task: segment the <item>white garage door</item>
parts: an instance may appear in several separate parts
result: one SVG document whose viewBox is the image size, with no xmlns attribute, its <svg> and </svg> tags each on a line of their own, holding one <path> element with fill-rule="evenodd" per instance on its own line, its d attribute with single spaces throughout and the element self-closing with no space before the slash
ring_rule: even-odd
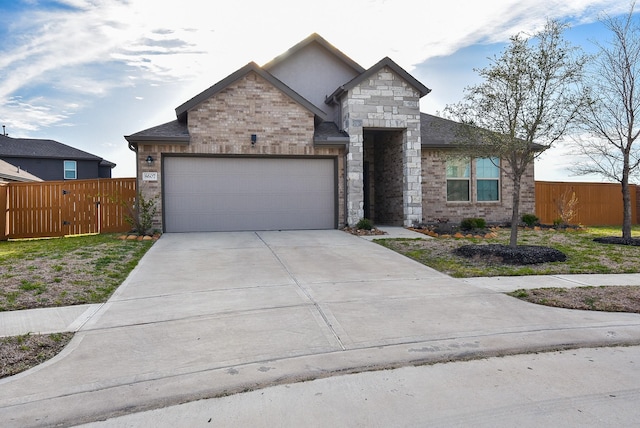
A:
<svg viewBox="0 0 640 428">
<path fill-rule="evenodd" d="M 164 163 L 164 223 L 166 232 L 228 231 L 261 230 L 329 229 L 336 228 L 336 180 L 335 159 L 271 158 L 217 158 L 195 157 L 167 157 Z"/>
</svg>

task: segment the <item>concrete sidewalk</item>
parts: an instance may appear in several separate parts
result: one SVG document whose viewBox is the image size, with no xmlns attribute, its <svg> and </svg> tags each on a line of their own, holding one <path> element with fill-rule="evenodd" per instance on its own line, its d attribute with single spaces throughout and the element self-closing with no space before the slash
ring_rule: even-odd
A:
<svg viewBox="0 0 640 428">
<path fill-rule="evenodd" d="M 300 232 L 258 232 L 194 234 L 166 234 L 156 242 L 112 298 L 84 323 L 62 354 L 31 370 L 0 381 L 0 421 L 3 426 L 28 426 L 71 425 L 174 404 L 290 382 L 347 373 L 426 363 L 574 347 L 640 343 L 640 315 L 565 310 L 535 306 L 445 275 L 371 242 L 339 231 L 308 231 Z"/>
<path fill-rule="evenodd" d="M 81 305 L 16 311 L 0 312 L 0 337 L 23 335 L 28 333 L 39 334 L 45 334 L 63 332 L 76 332 L 98 311 L 102 304 L 89 304 L 87 305 Z"/>
</svg>

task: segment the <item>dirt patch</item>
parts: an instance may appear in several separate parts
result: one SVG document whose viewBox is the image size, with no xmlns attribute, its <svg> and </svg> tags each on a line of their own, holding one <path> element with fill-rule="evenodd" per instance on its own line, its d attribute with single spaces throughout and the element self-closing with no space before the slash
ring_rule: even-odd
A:
<svg viewBox="0 0 640 428">
<path fill-rule="evenodd" d="M 66 346 L 73 336 L 73 333 L 57 333 L 46 335 L 33 335 L 29 334 L 18 336 L 0 338 L 0 378 L 14 375 L 37 365 L 55 356 Z"/>
<path fill-rule="evenodd" d="M 565 288 L 544 288 L 528 290 L 521 289 L 507 294 L 529 302 L 548 306 L 572 309 L 589 310 L 612 312 L 621 312 L 640 313 L 640 286 L 603 286 L 601 287 L 582 287 L 563 289 Z"/>
</svg>

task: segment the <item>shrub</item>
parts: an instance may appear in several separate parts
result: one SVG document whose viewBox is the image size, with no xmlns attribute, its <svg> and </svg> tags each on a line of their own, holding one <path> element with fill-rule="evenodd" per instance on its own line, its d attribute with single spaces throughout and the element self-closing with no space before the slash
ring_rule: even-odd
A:
<svg viewBox="0 0 640 428">
<path fill-rule="evenodd" d="M 466 218 L 461 221 L 460 227 L 462 230 L 466 230 L 483 229 L 486 227 L 486 221 L 482 218 Z"/>
<path fill-rule="evenodd" d="M 133 206 L 127 206 L 128 215 L 125 215 L 125 219 L 136 232 L 139 235 L 145 235 L 151 232 L 151 229 L 153 225 L 153 219 L 157 211 L 156 203 L 158 199 L 157 196 L 147 199 L 140 193 L 138 192 L 136 200 Z"/>
<path fill-rule="evenodd" d="M 539 219 L 536 215 L 532 214 L 523 214 L 521 218 L 522 222 L 528 226 L 531 227 L 538 223 Z"/>
<path fill-rule="evenodd" d="M 372 230 L 373 226 L 372 221 L 366 218 L 363 218 L 359 220 L 360 221 L 356 224 L 356 228 L 358 229 L 367 230 Z"/>
<path fill-rule="evenodd" d="M 556 204 L 561 222 L 557 225 L 567 225 L 577 216 L 578 210 L 578 199 L 575 192 L 570 191 L 566 190 L 556 202 Z"/>
</svg>

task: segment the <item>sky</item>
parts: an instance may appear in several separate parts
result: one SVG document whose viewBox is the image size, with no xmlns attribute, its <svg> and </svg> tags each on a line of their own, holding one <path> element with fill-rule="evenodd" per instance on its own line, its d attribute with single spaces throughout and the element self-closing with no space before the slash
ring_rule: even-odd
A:
<svg viewBox="0 0 640 428">
<path fill-rule="evenodd" d="M 448 105 L 462 100 L 465 87 L 479 82 L 476 70 L 490 64 L 489 58 L 499 54 L 512 34 L 539 30 L 548 19 L 558 19 L 570 25 L 564 37 L 589 53 L 595 50 L 594 42 L 609 37 L 599 20 L 604 14 L 615 16 L 627 13 L 631 4 L 626 0 L 450 0 L 441 2 L 421 0 L 325 0 L 319 3 L 305 0 L 248 0 L 240 1 L 198 0 L 165 1 L 153 0 L 0 0 L 0 122 L 10 137 L 52 139 L 117 163 L 113 177 L 135 177 L 135 157 L 123 137 L 175 119 L 175 108 L 253 60 L 261 66 L 313 33 L 317 33 L 366 69 L 388 56 L 433 91 L 421 100 L 421 112 L 438 114 Z M 546 151 L 536 163 L 536 181 L 602 181 L 598 176 L 576 177 L 567 169 L 572 160 L 562 144 Z"/>
</svg>

